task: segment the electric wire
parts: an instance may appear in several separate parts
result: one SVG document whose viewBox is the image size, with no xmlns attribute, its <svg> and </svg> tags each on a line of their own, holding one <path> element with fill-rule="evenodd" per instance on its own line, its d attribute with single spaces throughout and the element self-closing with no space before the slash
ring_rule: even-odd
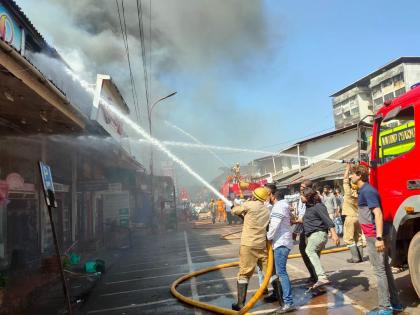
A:
<svg viewBox="0 0 420 315">
<path fill-rule="evenodd" d="M 128 58 L 130 57 L 129 52 L 130 52 L 129 47 L 129 43 L 127 33 L 127 28 L 125 14 L 124 0 L 121 0 L 123 21 L 124 23 L 124 28 L 125 40 L 127 47 L 127 54 Z M 130 72 L 134 88 L 134 91 L 136 99 L 135 106 L 137 121 L 139 121 L 140 116 L 139 103 L 138 98 L 137 91 L 135 87 L 135 82 L 133 73 L 131 69 L 131 59 L 130 62 Z"/>
<path fill-rule="evenodd" d="M 152 84 L 152 52 L 151 54 L 152 48 L 152 4 L 151 0 L 149 0 L 149 88 L 148 86 L 150 95 L 149 95 L 151 98 Z"/>
<path fill-rule="evenodd" d="M 138 22 L 139 34 L 141 46 L 141 57 L 143 68 L 144 81 L 145 89 L 146 104 L 149 116 L 151 115 L 150 102 L 149 87 L 149 83 L 147 67 L 146 50 L 144 37 L 143 16 L 143 12 L 141 0 L 136 0 L 137 6 L 137 10 Z"/>
<path fill-rule="evenodd" d="M 132 70 L 130 56 L 129 52 L 128 39 L 126 32 L 125 11 L 123 3 L 123 0 L 121 0 L 121 9 L 123 13 L 123 16 L 125 28 L 124 29 L 123 24 L 121 16 L 120 6 L 118 2 L 118 0 L 115 0 L 117 8 L 117 10 L 119 21 L 121 33 L 123 40 L 129 70 L 131 90 L 133 99 L 137 121 L 139 120 L 138 104 L 137 91 L 136 91 L 134 78 Z"/>
</svg>

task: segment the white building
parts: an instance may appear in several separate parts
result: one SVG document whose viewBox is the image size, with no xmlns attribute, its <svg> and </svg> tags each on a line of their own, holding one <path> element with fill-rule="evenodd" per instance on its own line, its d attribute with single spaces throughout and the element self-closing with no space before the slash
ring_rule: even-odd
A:
<svg viewBox="0 0 420 315">
<path fill-rule="evenodd" d="M 357 125 L 352 125 L 313 137 L 305 139 L 294 144 L 287 148 L 280 151 L 277 156 L 268 156 L 253 160 L 250 164 L 255 166 L 255 170 L 254 177 L 259 178 L 266 178 L 270 181 L 278 181 L 293 175 L 301 171 L 305 168 L 313 164 L 331 156 L 340 151 L 352 145 L 356 145 L 358 137 L 357 130 Z"/>
<path fill-rule="evenodd" d="M 420 82 L 420 57 L 401 57 L 384 66 L 371 73 L 331 95 L 334 115 L 335 126 L 337 129 L 357 123 L 360 119 L 369 114 L 376 112 L 379 107 L 387 100 L 395 98 L 409 90 L 412 85 Z"/>
</svg>

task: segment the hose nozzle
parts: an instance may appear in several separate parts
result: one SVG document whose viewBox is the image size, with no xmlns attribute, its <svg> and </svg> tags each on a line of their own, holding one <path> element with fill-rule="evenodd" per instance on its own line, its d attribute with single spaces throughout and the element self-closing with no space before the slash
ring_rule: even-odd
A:
<svg viewBox="0 0 420 315">
<path fill-rule="evenodd" d="M 347 160 L 343 159 L 342 162 L 342 163 L 351 164 L 358 164 L 359 162 L 359 160 L 353 158 L 349 160 Z"/>
</svg>

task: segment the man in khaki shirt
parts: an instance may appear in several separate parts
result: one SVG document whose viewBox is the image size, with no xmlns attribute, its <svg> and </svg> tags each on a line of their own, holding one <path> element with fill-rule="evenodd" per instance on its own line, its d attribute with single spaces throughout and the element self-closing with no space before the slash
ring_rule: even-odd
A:
<svg viewBox="0 0 420 315">
<path fill-rule="evenodd" d="M 358 197 L 357 190 L 351 188 L 349 178 L 349 173 L 351 165 L 348 163 L 345 170 L 343 182 L 344 195 L 344 199 L 342 209 L 342 213 L 345 217 L 343 239 L 349 248 L 351 255 L 351 259 L 346 259 L 350 263 L 358 263 L 363 261 L 363 248 L 361 240 L 362 233 L 358 217 Z"/>
<path fill-rule="evenodd" d="M 238 299 L 237 303 L 232 304 L 232 309 L 239 311 L 245 304 L 247 289 L 249 280 L 253 274 L 257 263 L 265 275 L 266 272 L 268 256 L 266 245 L 266 237 L 270 214 L 264 203 L 268 199 L 270 191 L 263 187 L 259 187 L 253 191 L 253 195 L 252 200 L 246 202 L 241 205 L 235 206 L 232 210 L 232 214 L 243 217 L 244 220 L 241 239 L 240 252 L 240 266 L 237 283 L 238 291 Z"/>
</svg>

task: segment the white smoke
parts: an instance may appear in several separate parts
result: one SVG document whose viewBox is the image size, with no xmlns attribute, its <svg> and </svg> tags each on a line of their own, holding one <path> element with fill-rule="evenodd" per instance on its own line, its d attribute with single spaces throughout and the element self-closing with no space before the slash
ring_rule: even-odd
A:
<svg viewBox="0 0 420 315">
<path fill-rule="evenodd" d="M 219 0 L 179 0 L 175 1 L 157 0 L 143 1 L 145 39 L 147 59 L 151 48 L 152 67 L 151 72 L 151 101 L 155 100 L 177 89 L 178 95 L 157 106 L 154 116 L 154 132 L 158 138 L 178 140 L 171 129 L 164 126 L 163 121 L 168 120 L 187 130 L 205 143 L 217 143 L 221 145 L 238 145 L 242 147 L 261 145 L 261 134 L 269 131 L 271 127 L 264 122 L 267 114 L 257 115 L 251 110 L 243 110 L 235 95 L 230 95 L 226 83 L 248 84 L 247 78 L 260 74 L 265 69 L 255 68 L 252 60 L 269 61 L 281 40 L 280 33 L 269 28 L 266 22 L 263 1 Z M 131 107 L 131 113 L 135 113 L 126 60 L 115 1 L 85 0 L 70 1 L 64 0 L 17 0 L 35 26 L 60 53 L 73 69 L 94 84 L 96 73 L 110 74 L 122 92 L 126 101 Z M 124 0 L 131 57 L 137 91 L 140 99 L 141 125 L 147 126 L 143 71 L 140 55 L 140 48 L 136 0 Z M 210 158 L 206 162 L 187 152 L 179 152 L 182 158 L 209 178 L 216 177 L 220 163 Z M 221 157 L 231 163 L 248 161 L 254 155 L 226 155 Z M 148 32 L 151 20 L 151 40 Z M 150 2 L 152 7 L 150 20 Z"/>
</svg>

